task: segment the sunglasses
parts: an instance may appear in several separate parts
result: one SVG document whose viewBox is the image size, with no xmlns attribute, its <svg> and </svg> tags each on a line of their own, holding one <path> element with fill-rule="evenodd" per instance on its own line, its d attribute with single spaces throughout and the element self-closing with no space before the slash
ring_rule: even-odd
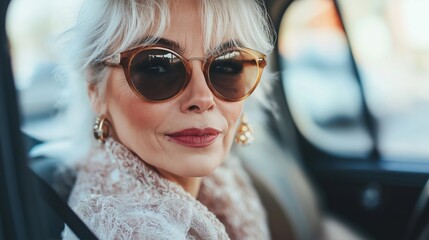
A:
<svg viewBox="0 0 429 240">
<path fill-rule="evenodd" d="M 259 82 L 262 74 L 263 69 L 266 65 L 265 55 L 254 50 L 246 48 L 230 48 L 217 54 L 212 55 L 206 58 L 194 58 L 186 59 L 175 51 L 161 46 L 148 46 L 144 47 L 140 47 L 116 54 L 112 57 L 103 62 L 112 66 L 122 66 L 128 83 L 131 89 L 144 100 L 154 102 L 160 102 L 172 99 L 184 91 L 191 79 L 192 68 L 191 61 L 199 60 L 203 62 L 203 71 L 208 87 L 215 96 L 223 100 L 233 102 L 242 100 L 249 96 L 255 89 Z"/>
</svg>

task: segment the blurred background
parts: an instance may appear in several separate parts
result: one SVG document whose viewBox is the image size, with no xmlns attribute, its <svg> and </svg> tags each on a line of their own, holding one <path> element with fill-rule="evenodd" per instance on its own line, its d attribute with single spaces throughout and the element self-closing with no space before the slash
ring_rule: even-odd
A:
<svg viewBox="0 0 429 240">
<path fill-rule="evenodd" d="M 279 49 L 284 68 L 282 72 L 285 91 L 293 118 L 301 133 L 313 144 L 323 150 L 338 156 L 366 157 L 376 143 L 382 159 L 390 161 L 429 161 L 429 26 L 429 0 L 339 0 L 338 3 L 349 38 L 348 41 L 335 10 L 333 0 L 303 0 L 293 2 L 283 17 L 279 35 Z M 374 123 L 374 140 L 364 124 L 363 105 L 364 100 Z M 360 90 L 353 68 L 348 48 L 349 39 L 362 85 Z"/>
<path fill-rule="evenodd" d="M 61 53 L 56 47 L 60 34 L 74 25 L 78 11 L 82 0 L 63 0 L 59 1 L 51 0 L 12 0 L 9 6 L 6 18 L 6 28 L 10 43 L 12 59 L 12 65 L 19 99 L 20 107 L 22 111 L 23 130 L 28 134 L 40 140 L 47 140 L 61 137 L 62 131 L 59 126 L 61 117 L 58 113 L 61 107 L 61 97 L 64 92 L 64 82 L 56 75 L 57 67 L 57 58 Z"/>
</svg>

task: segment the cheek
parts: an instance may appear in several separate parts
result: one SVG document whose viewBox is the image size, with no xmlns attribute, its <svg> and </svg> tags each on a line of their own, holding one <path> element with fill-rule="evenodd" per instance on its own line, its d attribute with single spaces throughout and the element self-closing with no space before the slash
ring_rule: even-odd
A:
<svg viewBox="0 0 429 240">
<path fill-rule="evenodd" d="M 121 128 L 130 128 L 139 129 L 138 132 L 145 130 L 155 129 L 162 119 L 156 116 L 159 115 L 159 111 L 154 111 L 150 108 L 139 102 L 124 101 L 122 102 L 117 102 L 117 104 L 112 104 L 110 108 L 112 117 L 115 121 L 115 125 L 121 126 Z"/>
<path fill-rule="evenodd" d="M 220 106 L 222 110 L 224 116 L 227 121 L 229 126 L 229 130 L 228 134 L 230 135 L 234 135 L 237 123 L 238 122 L 242 112 L 243 108 L 243 102 L 238 102 L 234 103 L 226 103 L 222 104 L 225 106 Z"/>
<path fill-rule="evenodd" d="M 138 136 L 141 136 L 142 132 L 155 131 L 157 127 L 162 121 L 162 107 L 157 107 L 152 104 L 143 101 L 131 90 L 122 72 L 123 71 L 113 72 L 106 88 L 106 96 L 107 112 L 108 118 L 112 120 L 113 127 L 117 137 L 121 140 L 126 140 L 126 138 L 134 138 Z"/>
</svg>

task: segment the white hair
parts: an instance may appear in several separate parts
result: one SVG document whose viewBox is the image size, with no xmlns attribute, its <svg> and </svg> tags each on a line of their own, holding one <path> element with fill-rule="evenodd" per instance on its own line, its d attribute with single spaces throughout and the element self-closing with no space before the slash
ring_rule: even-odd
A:
<svg viewBox="0 0 429 240">
<path fill-rule="evenodd" d="M 98 97 L 103 97 L 109 68 L 99 63 L 113 55 L 140 45 L 149 45 L 155 43 L 164 33 L 168 29 L 170 22 L 169 0 L 85 0 L 79 13 L 75 26 L 63 34 L 60 42 L 62 59 L 60 76 L 66 80 L 67 84 L 65 120 L 64 124 L 69 130 L 66 139 L 73 150 L 73 154 L 66 154 L 58 147 L 41 146 L 33 152 L 34 156 L 43 152 L 46 156 L 46 150 L 56 157 L 68 160 L 83 158 L 95 143 L 93 139 L 91 129 L 94 119 L 87 93 L 88 84 L 95 87 Z M 204 50 L 208 52 L 212 51 L 226 39 L 233 40 L 233 44 L 254 49 L 266 54 L 271 53 L 275 36 L 272 25 L 261 0 L 201 0 L 201 22 L 204 40 Z M 52 148 L 58 149 L 52 154 Z"/>
</svg>

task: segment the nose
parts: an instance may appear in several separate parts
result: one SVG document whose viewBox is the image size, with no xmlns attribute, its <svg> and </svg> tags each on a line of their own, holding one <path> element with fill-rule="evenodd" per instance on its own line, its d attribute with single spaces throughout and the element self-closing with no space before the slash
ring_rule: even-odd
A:
<svg viewBox="0 0 429 240">
<path fill-rule="evenodd" d="M 187 112 L 203 113 L 203 112 L 212 110 L 215 106 L 214 96 L 208 86 L 204 75 L 202 69 L 202 63 L 199 61 L 193 61 L 193 69 L 191 73 L 191 78 L 189 83 L 182 95 L 183 96 L 181 104 L 181 111 L 186 113 Z"/>
</svg>

